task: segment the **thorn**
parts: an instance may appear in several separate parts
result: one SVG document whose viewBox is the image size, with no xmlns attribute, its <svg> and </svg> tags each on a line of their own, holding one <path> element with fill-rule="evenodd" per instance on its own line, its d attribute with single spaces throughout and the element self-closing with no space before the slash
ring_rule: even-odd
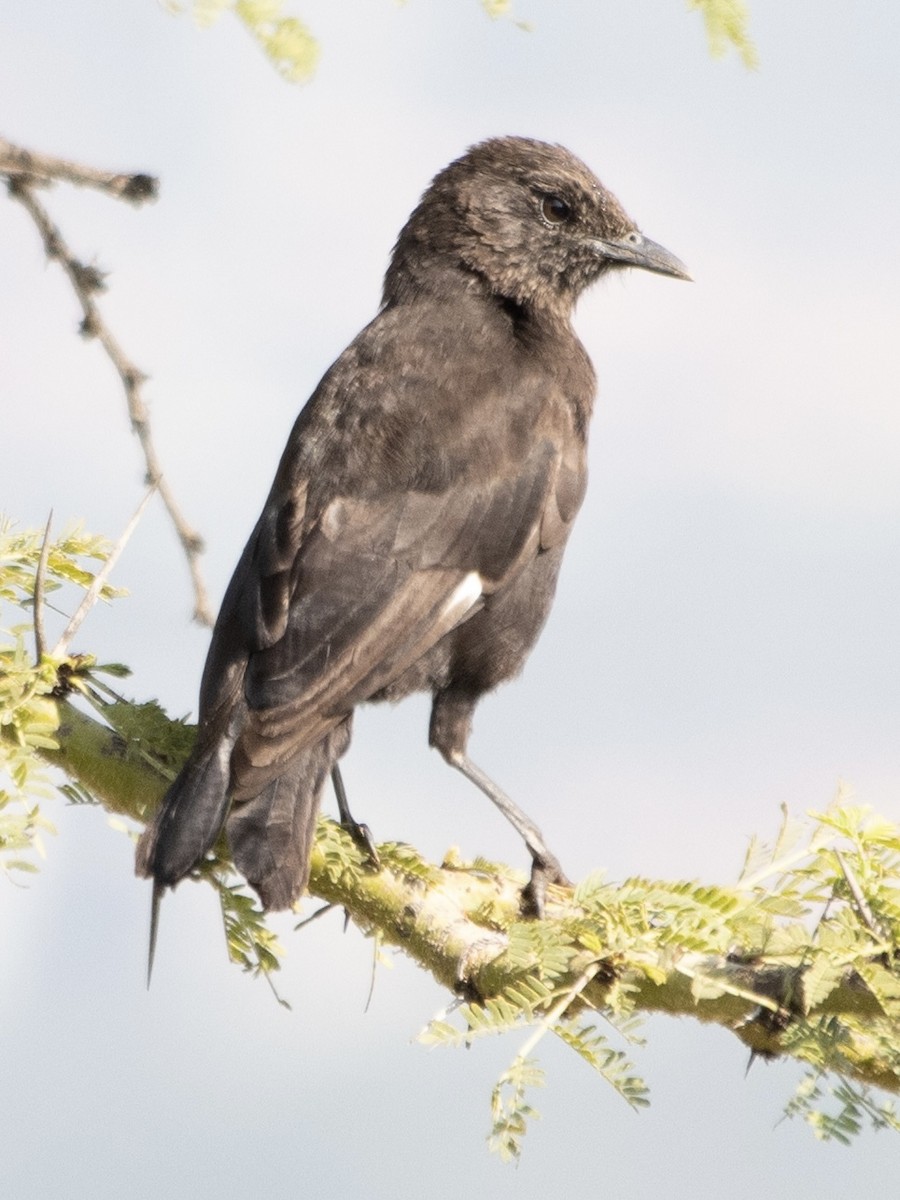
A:
<svg viewBox="0 0 900 1200">
<path fill-rule="evenodd" d="M 67 626 L 52 653 L 53 658 L 62 657 L 67 654 L 69 644 L 83 621 L 98 598 L 121 553 L 131 536 L 156 489 L 155 484 L 149 488 L 100 571 L 96 574 L 79 607 Z"/>
<path fill-rule="evenodd" d="M 337 906 L 332 903 L 326 903 L 308 917 L 300 921 L 294 928 L 295 932 L 310 924 L 317 919 L 335 907 Z"/>
<path fill-rule="evenodd" d="M 44 655 L 46 644 L 44 621 L 44 603 L 46 574 L 50 548 L 50 535 L 53 513 L 51 508 L 47 521 L 35 576 L 33 603 L 34 629 L 36 663 L 40 663 Z"/>
<path fill-rule="evenodd" d="M 376 979 L 376 974 L 381 943 L 381 938 L 380 933 L 376 932 L 373 942 L 373 954 L 369 989 L 364 1008 L 364 1013 L 368 1013 L 373 998 Z"/>
<path fill-rule="evenodd" d="M 859 916 L 870 932 L 876 937 L 883 936 L 868 904 L 863 894 L 857 879 L 850 866 L 839 849 L 835 849 L 834 853 L 840 868 L 851 894 Z"/>
</svg>

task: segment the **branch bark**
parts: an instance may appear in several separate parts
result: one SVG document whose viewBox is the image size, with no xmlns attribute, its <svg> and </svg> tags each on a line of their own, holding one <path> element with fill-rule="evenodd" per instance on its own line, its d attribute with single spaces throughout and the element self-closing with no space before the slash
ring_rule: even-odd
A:
<svg viewBox="0 0 900 1200">
<path fill-rule="evenodd" d="M 136 204 L 155 199 L 158 193 L 158 179 L 146 173 L 118 173 L 101 170 L 16 146 L 0 137 L 0 174 L 34 185 L 46 186 L 60 180 L 78 186 L 92 187 L 118 199 L 124 199 Z"/>
</svg>

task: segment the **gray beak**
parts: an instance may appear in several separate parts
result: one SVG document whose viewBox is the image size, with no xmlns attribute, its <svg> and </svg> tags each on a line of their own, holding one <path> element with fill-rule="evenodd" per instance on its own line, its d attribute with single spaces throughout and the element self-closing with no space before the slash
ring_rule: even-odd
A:
<svg viewBox="0 0 900 1200">
<path fill-rule="evenodd" d="M 606 241 L 597 239 L 592 243 L 598 255 L 625 265 L 636 267 L 690 281 L 693 280 L 684 264 L 665 248 L 647 238 L 638 231 L 632 231 L 620 239 Z"/>
</svg>

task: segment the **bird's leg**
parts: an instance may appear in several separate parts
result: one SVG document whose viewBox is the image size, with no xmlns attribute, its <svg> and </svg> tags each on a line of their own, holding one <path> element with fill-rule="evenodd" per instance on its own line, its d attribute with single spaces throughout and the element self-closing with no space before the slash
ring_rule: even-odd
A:
<svg viewBox="0 0 900 1200">
<path fill-rule="evenodd" d="M 429 741 L 442 755 L 447 762 L 458 770 L 486 795 L 514 827 L 523 839 L 532 857 L 531 880 L 522 893 L 522 911 L 525 916 L 542 917 L 547 883 L 570 885 L 558 860 L 549 850 L 539 829 L 521 809 L 468 756 L 466 749 L 471 729 L 472 714 L 479 694 L 448 688 L 435 693 L 430 722 Z"/>
<path fill-rule="evenodd" d="M 368 826 L 357 822 L 351 814 L 339 766 L 335 763 L 331 772 L 331 778 L 339 810 L 341 826 L 348 832 L 355 843 L 366 855 L 371 866 L 377 870 L 380 866 L 380 861 L 372 834 Z"/>
<path fill-rule="evenodd" d="M 550 852 L 539 829 L 505 792 L 496 785 L 468 756 L 464 751 L 454 749 L 445 755 L 447 761 L 464 775 L 490 799 L 522 837 L 532 857 L 531 880 L 522 892 L 522 911 L 525 916 L 543 917 L 547 884 L 568 886 L 570 882 L 565 875 L 557 858 Z"/>
</svg>

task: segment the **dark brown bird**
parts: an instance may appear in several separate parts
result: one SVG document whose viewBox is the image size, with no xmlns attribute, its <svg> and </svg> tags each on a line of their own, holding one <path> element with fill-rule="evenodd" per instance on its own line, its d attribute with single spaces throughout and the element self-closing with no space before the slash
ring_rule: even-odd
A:
<svg viewBox="0 0 900 1200">
<path fill-rule="evenodd" d="M 235 570 L 213 635 L 201 686 L 196 747 L 138 844 L 137 872 L 155 880 L 154 897 L 186 875 L 210 849 L 224 827 L 235 864 L 270 910 L 290 907 L 305 887 L 322 784 L 333 772 L 343 815 L 349 821 L 335 764 L 349 744 L 355 705 L 429 689 L 433 697 L 429 742 L 501 807 L 524 837 L 534 863 L 532 903 L 539 908 L 542 882 L 564 877 L 537 829 L 466 755 L 473 711 L 481 696 L 519 672 L 549 612 L 564 548 L 586 485 L 586 439 L 595 388 L 594 370 L 570 323 L 577 296 L 602 274 L 628 265 L 689 279 L 681 262 L 645 237 L 583 163 L 562 147 L 511 137 L 482 142 L 437 175 L 400 234 L 387 272 L 381 310 L 331 367 L 295 423 L 263 511 Z"/>
</svg>

